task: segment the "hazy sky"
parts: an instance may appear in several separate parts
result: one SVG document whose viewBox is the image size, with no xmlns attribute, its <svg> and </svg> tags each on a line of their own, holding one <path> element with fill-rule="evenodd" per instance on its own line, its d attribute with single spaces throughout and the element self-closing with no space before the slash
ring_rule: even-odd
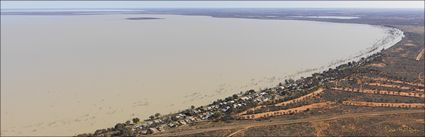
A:
<svg viewBox="0 0 425 137">
<path fill-rule="evenodd" d="M 251 7 L 262 8 L 327 8 L 419 8 L 424 9 L 424 1 L 128 1 L 124 2 L 112 1 L 84 1 L 86 2 L 78 1 L 21 1 L 17 2 L 7 1 L 1 1 L 1 8 L 4 9 L 31 8 L 247 8 Z"/>
</svg>

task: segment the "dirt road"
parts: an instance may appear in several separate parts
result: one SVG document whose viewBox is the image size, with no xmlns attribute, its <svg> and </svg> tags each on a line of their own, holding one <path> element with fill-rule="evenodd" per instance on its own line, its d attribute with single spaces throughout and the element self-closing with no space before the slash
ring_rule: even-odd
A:
<svg viewBox="0 0 425 137">
<path fill-rule="evenodd" d="M 419 61 L 422 57 L 424 55 L 425 49 L 424 47 L 418 54 L 416 57 L 416 60 Z"/>
<path fill-rule="evenodd" d="M 239 125 L 226 126 L 216 127 L 201 129 L 189 129 L 181 132 L 173 133 L 167 133 L 165 132 L 160 134 L 152 135 L 155 136 L 179 136 L 195 134 L 200 133 L 213 131 L 220 130 L 236 129 L 238 130 L 228 135 L 228 136 L 232 136 L 242 131 L 253 127 L 268 126 L 274 125 L 291 124 L 307 122 L 314 122 L 331 120 L 347 118 L 358 117 L 369 117 L 383 115 L 396 114 L 417 113 L 425 113 L 425 110 L 419 110 L 415 109 L 417 110 L 396 110 L 388 111 L 372 112 L 354 113 L 350 113 L 338 115 L 322 115 L 309 117 L 307 118 L 291 120 L 274 120 L 271 122 L 266 121 L 260 122 L 252 121 L 252 122 L 237 124 Z"/>
</svg>

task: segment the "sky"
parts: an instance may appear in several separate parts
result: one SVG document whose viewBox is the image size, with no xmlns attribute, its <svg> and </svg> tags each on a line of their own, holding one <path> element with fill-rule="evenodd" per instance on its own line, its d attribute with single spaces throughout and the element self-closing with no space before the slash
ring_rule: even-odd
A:
<svg viewBox="0 0 425 137">
<path fill-rule="evenodd" d="M 124 1 L 126 2 L 120 1 L 1 1 L 1 9 L 47 9 L 52 8 L 56 9 L 63 8 L 417 8 L 424 9 L 424 1 Z"/>
</svg>

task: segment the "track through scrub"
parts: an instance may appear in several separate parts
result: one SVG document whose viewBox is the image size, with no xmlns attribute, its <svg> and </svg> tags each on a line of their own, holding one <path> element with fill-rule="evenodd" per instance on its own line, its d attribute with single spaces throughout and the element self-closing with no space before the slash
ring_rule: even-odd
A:
<svg viewBox="0 0 425 137">
<path fill-rule="evenodd" d="M 419 61 L 422 57 L 424 55 L 425 49 L 424 47 L 418 54 L 416 57 L 416 60 Z"/>
<path fill-rule="evenodd" d="M 248 123 L 243 123 L 238 125 L 226 126 L 208 128 L 200 129 L 190 129 L 183 131 L 175 133 L 164 133 L 153 135 L 154 136 L 180 136 L 189 135 L 207 132 L 220 130 L 237 129 L 241 129 L 229 134 L 229 136 L 233 136 L 242 131 L 249 128 L 256 127 L 264 126 L 279 125 L 294 124 L 298 123 L 311 122 L 315 122 L 331 120 L 347 118 L 358 117 L 370 117 L 383 115 L 398 114 L 420 113 L 425 113 L 425 110 L 421 109 L 422 110 L 415 109 L 413 110 L 395 110 L 387 111 L 373 112 L 351 113 L 344 114 L 338 115 L 322 115 L 309 117 L 307 118 L 291 120 L 284 120 L 278 121 L 274 120 L 273 122 L 257 122 L 253 121 Z"/>
</svg>

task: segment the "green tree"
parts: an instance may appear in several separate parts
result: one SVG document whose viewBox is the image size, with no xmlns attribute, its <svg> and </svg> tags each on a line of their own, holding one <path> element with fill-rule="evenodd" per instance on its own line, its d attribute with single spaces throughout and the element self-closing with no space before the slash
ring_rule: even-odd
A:
<svg viewBox="0 0 425 137">
<path fill-rule="evenodd" d="M 160 113 L 155 113 L 155 117 L 158 118 L 160 115 Z"/>
<path fill-rule="evenodd" d="M 222 115 L 223 114 L 219 111 L 215 112 L 214 112 L 212 116 L 214 118 L 220 118 Z"/>
<path fill-rule="evenodd" d="M 125 122 L 126 125 L 130 125 L 131 124 L 130 120 L 129 120 Z"/>
<path fill-rule="evenodd" d="M 132 120 L 135 125 L 137 123 L 141 120 L 138 118 L 133 118 Z"/>
<path fill-rule="evenodd" d="M 124 128 L 124 124 L 120 123 L 117 123 L 114 128 L 118 130 L 123 130 Z"/>
<path fill-rule="evenodd" d="M 234 94 L 233 97 L 233 99 L 237 99 L 238 97 L 238 95 Z"/>
</svg>

